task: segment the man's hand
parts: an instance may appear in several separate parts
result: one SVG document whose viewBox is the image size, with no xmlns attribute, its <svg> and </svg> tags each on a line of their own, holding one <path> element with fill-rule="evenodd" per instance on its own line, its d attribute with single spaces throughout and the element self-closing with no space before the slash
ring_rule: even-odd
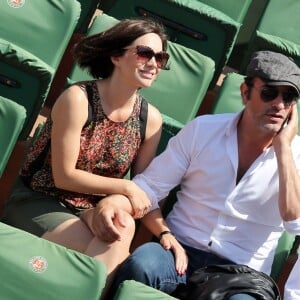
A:
<svg viewBox="0 0 300 300">
<path fill-rule="evenodd" d="M 109 198 L 115 196 L 110 196 L 101 200 L 98 205 L 94 208 L 89 209 L 85 211 L 81 214 L 81 218 L 89 228 L 93 234 L 103 241 L 109 242 L 113 242 L 121 239 L 120 233 L 116 225 L 120 227 L 126 227 L 125 216 L 128 213 L 116 205 L 117 204 L 109 202 Z"/>
<path fill-rule="evenodd" d="M 274 138 L 273 141 L 273 145 L 275 149 L 281 145 L 286 145 L 290 146 L 291 142 L 297 133 L 298 131 L 298 120 L 297 103 L 293 103 L 291 107 L 289 115 L 287 125 L 282 128 Z"/>
<path fill-rule="evenodd" d="M 173 252 L 175 256 L 175 267 L 178 274 L 181 275 L 185 274 L 185 273 L 187 269 L 188 262 L 188 258 L 184 249 L 176 239 L 174 235 L 170 234 L 166 234 L 161 237 L 160 242 L 163 248 L 167 250 L 171 249 Z"/>
</svg>

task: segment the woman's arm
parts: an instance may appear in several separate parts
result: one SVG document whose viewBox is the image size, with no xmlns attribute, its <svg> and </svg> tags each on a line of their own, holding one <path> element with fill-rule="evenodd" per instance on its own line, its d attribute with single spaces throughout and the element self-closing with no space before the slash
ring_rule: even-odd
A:
<svg viewBox="0 0 300 300">
<path fill-rule="evenodd" d="M 95 194 L 122 194 L 134 199 L 139 198 L 145 203 L 149 202 L 144 192 L 132 182 L 129 180 L 112 178 L 96 175 L 76 168 L 76 164 L 79 156 L 81 131 L 85 124 L 88 116 L 88 102 L 86 92 L 78 86 L 74 85 L 63 92 L 55 104 L 52 111 L 51 116 L 53 124 L 52 129 L 51 144 L 52 166 L 55 185 L 59 188 L 80 193 Z"/>
</svg>

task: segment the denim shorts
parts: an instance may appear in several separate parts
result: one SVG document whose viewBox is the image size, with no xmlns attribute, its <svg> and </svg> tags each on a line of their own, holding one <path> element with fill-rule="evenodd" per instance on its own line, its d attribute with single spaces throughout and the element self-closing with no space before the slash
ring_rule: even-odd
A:
<svg viewBox="0 0 300 300">
<path fill-rule="evenodd" d="M 38 236 L 42 236 L 45 232 L 54 230 L 57 226 L 70 219 L 78 218 L 82 210 L 78 210 L 67 207 L 55 197 L 44 194 L 45 193 L 36 192 L 24 185 L 21 179 L 18 178 L 14 186 L 12 193 L 5 203 L 1 221 L 7 224 L 26 231 Z"/>
</svg>

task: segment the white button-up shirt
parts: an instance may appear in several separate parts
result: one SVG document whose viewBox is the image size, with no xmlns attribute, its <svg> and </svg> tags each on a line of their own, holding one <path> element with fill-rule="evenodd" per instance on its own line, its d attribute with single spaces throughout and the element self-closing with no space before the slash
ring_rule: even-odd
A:
<svg viewBox="0 0 300 300">
<path fill-rule="evenodd" d="M 300 259 L 298 258 L 290 274 L 285 286 L 284 295 L 284 300 L 300 300 Z"/>
<path fill-rule="evenodd" d="M 172 188 L 180 184 L 182 189 L 177 194 L 178 199 L 166 220 L 168 225 L 179 241 L 187 245 L 195 248 L 213 252 L 240 264 L 245 264 L 257 270 L 270 273 L 273 258 L 278 239 L 285 227 L 289 231 L 300 225 L 300 219 L 294 222 L 282 222 L 278 206 L 278 194 L 279 184 L 277 170 L 277 163 L 273 147 L 269 148 L 257 158 L 237 184 L 236 183 L 238 164 L 237 125 L 240 114 L 231 114 L 210 115 L 198 117 L 185 126 L 177 135 L 170 140 L 166 151 L 154 159 L 147 169 L 141 174 L 136 176 L 134 180 L 147 194 L 152 203 L 152 209 L 158 208 L 158 201 L 165 198 Z M 293 157 L 300 172 L 300 137 L 296 136 L 292 144 Z"/>
</svg>

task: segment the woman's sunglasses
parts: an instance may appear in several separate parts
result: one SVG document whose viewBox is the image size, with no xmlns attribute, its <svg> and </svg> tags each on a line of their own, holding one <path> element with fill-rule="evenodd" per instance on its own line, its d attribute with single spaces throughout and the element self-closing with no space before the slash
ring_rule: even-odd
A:
<svg viewBox="0 0 300 300">
<path fill-rule="evenodd" d="M 251 86 L 255 89 L 260 92 L 260 96 L 263 102 L 270 102 L 277 98 L 279 95 L 280 93 L 285 105 L 290 105 L 298 100 L 299 96 L 294 90 L 279 91 L 278 89 L 272 86 L 267 86 L 267 85 L 260 88 L 258 88 L 254 86 Z"/>
<path fill-rule="evenodd" d="M 144 63 L 144 64 L 148 62 L 153 57 L 155 57 L 156 63 L 158 67 L 158 68 L 167 70 L 169 69 L 167 65 L 169 57 L 169 55 L 167 52 L 163 51 L 162 51 L 155 53 L 152 48 L 148 47 L 149 46 L 137 45 L 135 49 L 136 49 L 136 53 L 140 62 Z"/>
</svg>

